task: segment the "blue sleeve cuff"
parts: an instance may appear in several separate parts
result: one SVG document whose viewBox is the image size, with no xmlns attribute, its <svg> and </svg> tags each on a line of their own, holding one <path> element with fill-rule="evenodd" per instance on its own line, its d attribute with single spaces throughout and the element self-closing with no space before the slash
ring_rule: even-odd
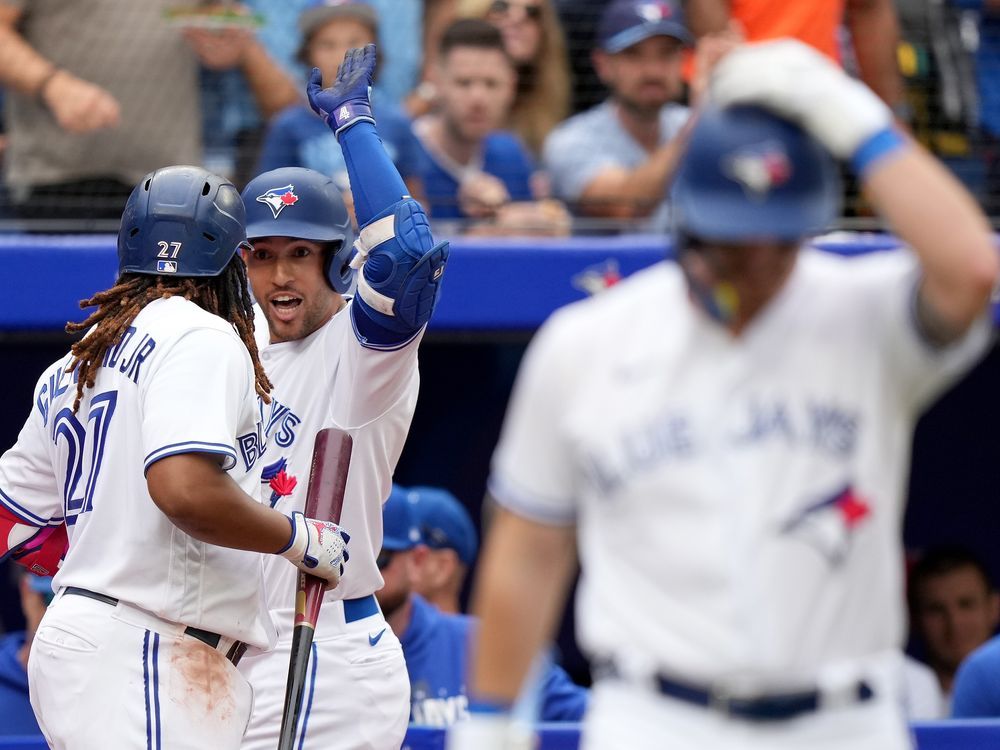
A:
<svg viewBox="0 0 1000 750">
<path fill-rule="evenodd" d="M 852 168 L 856 175 L 863 177 L 877 163 L 887 156 L 903 149 L 908 145 L 907 139 L 895 128 L 890 126 L 878 132 L 866 140 L 855 152 L 851 159 Z"/>
<path fill-rule="evenodd" d="M 353 329 L 360 344 L 367 348 L 385 351 L 393 351 L 404 348 L 419 334 L 420 329 L 414 330 L 394 330 L 381 323 L 380 319 L 387 322 L 393 319 L 373 309 L 362 300 L 360 296 L 355 296 L 350 308 Z"/>
</svg>

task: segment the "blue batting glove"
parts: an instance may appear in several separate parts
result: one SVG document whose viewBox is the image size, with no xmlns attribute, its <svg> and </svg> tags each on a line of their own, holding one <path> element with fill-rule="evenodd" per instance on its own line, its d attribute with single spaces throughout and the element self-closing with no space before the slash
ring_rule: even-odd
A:
<svg viewBox="0 0 1000 750">
<path fill-rule="evenodd" d="M 361 121 L 375 122 L 371 112 L 370 96 L 373 74 L 376 62 L 376 51 L 374 43 L 361 48 L 353 48 L 347 52 L 332 87 L 322 89 L 322 74 L 318 68 L 313 68 L 307 87 L 307 94 L 311 107 L 328 125 L 338 138 L 342 131 Z"/>
</svg>

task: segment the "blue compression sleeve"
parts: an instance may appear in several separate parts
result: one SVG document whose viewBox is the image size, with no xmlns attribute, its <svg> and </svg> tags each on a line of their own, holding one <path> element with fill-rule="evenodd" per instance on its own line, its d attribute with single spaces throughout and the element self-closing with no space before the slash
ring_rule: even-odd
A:
<svg viewBox="0 0 1000 750">
<path fill-rule="evenodd" d="M 358 225 L 362 227 L 374 219 L 387 215 L 389 211 L 408 191 L 400 175 L 385 149 L 374 125 L 366 121 L 361 121 L 345 130 L 339 140 L 347 166 Z M 365 172 L 362 177 L 362 164 Z"/>
</svg>

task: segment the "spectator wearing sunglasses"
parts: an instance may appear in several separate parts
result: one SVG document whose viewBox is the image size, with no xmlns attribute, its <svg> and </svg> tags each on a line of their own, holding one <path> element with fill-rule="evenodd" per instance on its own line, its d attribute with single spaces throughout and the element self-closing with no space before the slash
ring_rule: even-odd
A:
<svg viewBox="0 0 1000 750">
<path fill-rule="evenodd" d="M 0 637 L 0 715 L 3 719 L 0 723 L 0 736 L 42 736 L 29 700 L 28 678 L 26 668 L 32 639 L 47 606 L 53 598 L 51 578 L 38 576 L 16 567 L 22 612 L 25 620 L 25 630 L 13 632 Z"/>
<path fill-rule="evenodd" d="M 552 129 L 570 114 L 571 84 L 570 64 L 564 32 L 551 0 L 459 0 L 458 16 L 484 19 L 500 29 L 506 50 L 516 68 L 517 86 L 506 127 L 518 135 L 536 157 L 540 156 L 544 139 Z"/>
<path fill-rule="evenodd" d="M 383 508 L 383 547 L 376 560 L 385 583 L 376 596 L 387 621 L 401 642 L 411 683 L 411 724 L 445 727 L 468 718 L 469 702 L 467 691 L 467 658 L 477 622 L 472 616 L 441 612 L 413 590 L 418 567 L 417 558 L 427 553 L 415 511 L 416 504 L 410 501 L 411 491 L 394 484 L 391 494 Z M 540 686 L 540 721 L 580 721 L 588 701 L 588 691 L 574 684 L 560 667 L 551 664 Z"/>
<path fill-rule="evenodd" d="M 425 551 L 417 558 L 414 588 L 423 598 L 443 612 L 461 613 L 460 598 L 467 575 L 475 560 L 478 549 L 478 536 L 471 517 L 461 501 L 445 489 L 425 486 L 414 486 L 409 489 L 408 498 L 414 511 Z"/>
</svg>

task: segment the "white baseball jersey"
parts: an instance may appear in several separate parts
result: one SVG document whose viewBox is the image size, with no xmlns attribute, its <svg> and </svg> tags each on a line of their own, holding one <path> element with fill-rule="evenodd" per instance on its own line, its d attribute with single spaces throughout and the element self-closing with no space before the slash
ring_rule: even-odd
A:
<svg viewBox="0 0 1000 750">
<path fill-rule="evenodd" d="M 582 572 L 576 619 L 581 644 L 592 654 L 702 682 L 738 674 L 780 681 L 816 680 L 823 666 L 898 649 L 903 632 L 900 528 L 913 426 L 922 407 L 975 361 L 991 337 L 985 316 L 961 342 L 939 351 L 918 336 L 913 314 L 919 269 L 912 254 L 902 251 L 849 259 L 804 249 L 787 284 L 740 336 L 734 337 L 692 303 L 680 268 L 667 262 L 643 271 L 603 295 L 558 311 L 539 333 L 523 365 L 492 467 L 490 491 L 509 510 L 542 523 L 577 524 Z"/>
<path fill-rule="evenodd" d="M 155 505 L 147 489 L 145 470 L 157 460 L 180 453 L 216 453 L 232 479 L 254 499 L 259 495 L 260 467 L 248 447 L 262 442 L 252 364 L 245 346 L 227 322 L 178 296 L 149 303 L 136 317 L 118 345 L 109 350 L 91 388 L 86 389 L 77 414 L 71 413 L 76 391 L 75 376 L 64 372 L 71 359 L 69 355 L 51 365 L 37 382 L 34 405 L 14 447 L 0 457 L 0 503 L 34 526 L 65 519 L 70 541 L 68 554 L 53 582 L 54 588 L 76 586 L 122 600 L 168 620 L 266 647 L 275 639 L 262 596 L 262 554 L 209 545 L 179 530 Z"/>
<path fill-rule="evenodd" d="M 354 332 L 348 305 L 312 334 L 299 340 L 270 344 L 266 322 L 258 307 L 256 334 L 262 362 L 274 386 L 271 405 L 262 405 L 266 445 L 261 482 L 262 499 L 283 512 L 303 511 L 315 434 L 324 427 L 335 427 L 349 431 L 354 443 L 340 523 L 351 536 L 348 550 L 351 556 L 340 584 L 326 595 L 326 601 L 357 598 L 376 592 L 384 583 L 374 561 L 382 542 L 381 506 L 390 493 L 392 473 L 403 447 L 415 407 L 419 384 L 416 355 L 422 333 L 396 351 L 373 350 L 361 346 Z M 297 570 L 284 559 L 276 559 L 264 561 L 268 607 L 273 611 L 280 634 L 291 637 Z M 297 480 L 296 489 L 285 497 L 273 491 L 269 482 L 281 471 Z"/>
</svg>

